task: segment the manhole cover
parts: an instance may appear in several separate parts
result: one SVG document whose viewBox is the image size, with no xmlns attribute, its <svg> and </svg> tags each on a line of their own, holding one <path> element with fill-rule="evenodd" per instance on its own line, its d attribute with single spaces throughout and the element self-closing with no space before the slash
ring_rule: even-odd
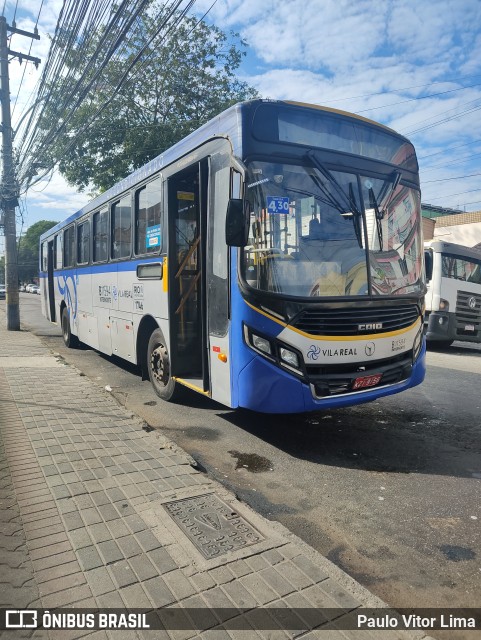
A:
<svg viewBox="0 0 481 640">
<path fill-rule="evenodd" d="M 226 503 L 214 494 L 201 496 L 179 500 L 163 504 L 167 511 L 176 523 L 183 531 L 205 558 L 210 559 L 218 556 L 259 542 L 265 538 L 249 523 Z"/>
</svg>

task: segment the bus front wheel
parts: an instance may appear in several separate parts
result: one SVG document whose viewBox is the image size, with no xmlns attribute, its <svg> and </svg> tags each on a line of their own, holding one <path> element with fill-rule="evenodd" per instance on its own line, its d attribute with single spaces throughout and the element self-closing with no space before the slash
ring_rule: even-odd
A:
<svg viewBox="0 0 481 640">
<path fill-rule="evenodd" d="M 79 345 L 79 341 L 77 337 L 71 333 L 69 317 L 68 308 L 64 307 L 61 318 L 62 334 L 65 345 L 69 348 L 75 348 Z"/>
<path fill-rule="evenodd" d="M 147 351 L 147 361 L 149 378 L 157 395 L 164 400 L 169 401 L 175 401 L 181 398 L 182 392 L 182 387 L 170 376 L 170 360 L 169 356 L 163 335 L 159 328 L 153 331 L 149 340 Z"/>
</svg>

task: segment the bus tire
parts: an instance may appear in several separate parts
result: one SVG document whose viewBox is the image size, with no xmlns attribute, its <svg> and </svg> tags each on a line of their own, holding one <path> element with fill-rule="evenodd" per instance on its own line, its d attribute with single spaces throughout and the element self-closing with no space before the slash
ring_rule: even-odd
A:
<svg viewBox="0 0 481 640">
<path fill-rule="evenodd" d="M 79 346 L 79 341 L 77 337 L 71 333 L 69 315 L 67 307 L 64 307 L 62 313 L 61 320 L 62 334 L 65 345 L 69 348 L 75 348 Z"/>
<path fill-rule="evenodd" d="M 162 399 L 168 401 L 175 401 L 181 399 L 183 388 L 170 376 L 170 360 L 164 337 L 160 329 L 156 328 L 152 333 L 149 340 L 147 350 L 147 365 L 149 377 L 156 394 Z"/>
</svg>

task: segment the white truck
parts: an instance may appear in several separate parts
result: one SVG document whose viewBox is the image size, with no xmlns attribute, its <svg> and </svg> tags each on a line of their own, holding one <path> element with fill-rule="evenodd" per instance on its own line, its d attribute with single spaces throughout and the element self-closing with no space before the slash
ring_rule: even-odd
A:
<svg viewBox="0 0 481 640">
<path fill-rule="evenodd" d="M 430 343 L 435 343 L 441 346 L 448 346 L 455 340 L 481 343 L 481 251 L 460 245 L 436 240 L 425 242 L 425 262 L 427 283 L 425 325 L 426 340 Z"/>
</svg>

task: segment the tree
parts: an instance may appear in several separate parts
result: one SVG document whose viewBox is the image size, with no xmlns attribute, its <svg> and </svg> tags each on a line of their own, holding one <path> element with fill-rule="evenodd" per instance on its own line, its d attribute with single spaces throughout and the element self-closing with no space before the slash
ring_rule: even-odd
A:
<svg viewBox="0 0 481 640">
<path fill-rule="evenodd" d="M 179 22 L 174 34 L 159 42 L 155 41 L 142 55 L 140 73 L 134 71 L 133 76 L 116 91 L 125 70 L 158 27 L 158 17 L 152 10 L 141 17 L 142 26 L 124 49 L 123 59 L 112 59 L 103 69 L 101 83 L 84 97 L 79 108 L 69 115 L 65 105 L 65 96 L 72 85 L 83 73 L 88 72 L 101 42 L 105 48 L 109 43 L 101 29 L 90 44 L 87 57 L 80 41 L 68 57 L 68 71 L 63 80 L 51 87 L 52 97 L 39 124 L 48 130 L 53 123 L 66 122 L 61 133 L 46 152 L 69 183 L 82 191 L 93 185 L 99 191 L 105 190 L 132 171 L 158 155 L 221 111 L 237 102 L 258 96 L 256 91 L 246 83 L 238 79 L 235 74 L 245 53 L 246 43 L 233 33 L 228 36 L 215 26 L 189 18 Z M 95 122 L 86 129 L 86 125 L 95 116 Z M 89 73 L 98 71 L 93 65 Z"/>
<path fill-rule="evenodd" d="M 32 282 L 34 278 L 38 278 L 39 266 L 39 239 L 42 234 L 58 223 L 54 221 L 41 220 L 30 226 L 26 232 L 18 241 L 18 276 L 20 282 Z"/>
</svg>

